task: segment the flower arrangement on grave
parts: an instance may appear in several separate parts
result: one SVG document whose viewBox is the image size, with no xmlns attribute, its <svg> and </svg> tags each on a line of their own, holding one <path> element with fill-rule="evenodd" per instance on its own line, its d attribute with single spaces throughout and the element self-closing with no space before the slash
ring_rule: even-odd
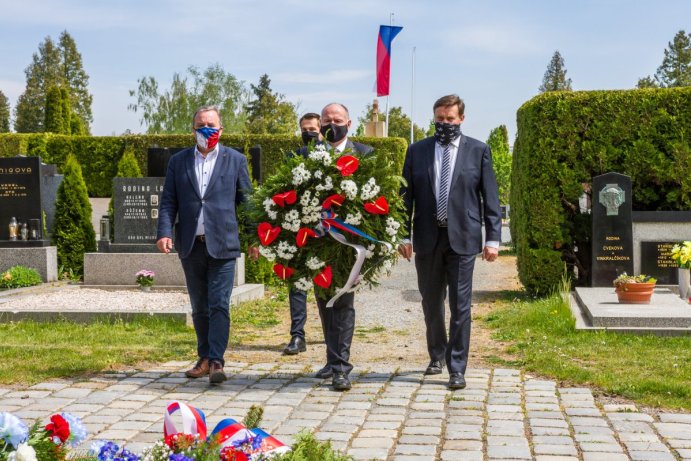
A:
<svg viewBox="0 0 691 461">
<path fill-rule="evenodd" d="M 286 158 L 274 175 L 267 179 L 253 194 L 250 216 L 253 222 L 258 223 L 255 240 L 260 246 L 260 255 L 274 263 L 273 270 L 280 281 L 292 287 L 306 291 L 314 287 L 320 297 L 329 298 L 347 291 L 358 284 L 375 285 L 380 274 L 390 269 L 397 256 L 396 247 L 403 234 L 403 201 L 399 194 L 400 187 L 403 181 L 386 155 L 376 154 L 361 156 L 345 150 L 342 154 L 328 150 L 322 145 L 310 145 L 306 156 L 295 155 Z"/>
<path fill-rule="evenodd" d="M 691 241 L 685 241 L 680 243 L 673 246 L 671 250 L 671 257 L 677 264 L 679 268 L 684 269 L 691 269 Z"/>
<path fill-rule="evenodd" d="M 0 461 L 62 461 L 66 459 L 70 448 L 77 446 L 87 437 L 87 431 L 79 418 L 69 413 L 54 414 L 50 418 L 50 422 L 44 426 L 37 422 L 30 428 L 21 420 L 10 413 L 0 411 Z"/>
<path fill-rule="evenodd" d="M 154 285 L 155 279 L 155 274 L 153 271 L 142 269 L 135 274 L 136 278 L 136 283 L 141 287 L 150 287 Z"/>
<path fill-rule="evenodd" d="M 613 282 L 614 288 L 626 291 L 626 286 L 630 284 L 655 284 L 657 280 L 650 276 L 643 274 L 637 276 L 629 275 L 625 272 L 616 277 Z"/>
<path fill-rule="evenodd" d="M 613 282 L 618 299 L 620 303 L 629 304 L 646 304 L 650 303 L 657 280 L 650 276 L 643 274 L 636 276 L 628 275 L 624 272 L 616 278 Z"/>
</svg>

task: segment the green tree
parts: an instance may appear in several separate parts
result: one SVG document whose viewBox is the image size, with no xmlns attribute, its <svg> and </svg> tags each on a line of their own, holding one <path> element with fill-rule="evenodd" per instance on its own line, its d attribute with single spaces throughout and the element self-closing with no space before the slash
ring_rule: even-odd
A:
<svg viewBox="0 0 691 461">
<path fill-rule="evenodd" d="M 251 91 L 254 95 L 247 106 L 247 118 L 246 127 L 248 132 L 258 134 L 295 134 L 298 119 L 295 107 L 292 103 L 285 101 L 284 95 L 273 92 L 270 87 L 270 80 L 267 74 L 263 74 L 260 78 L 258 85 L 251 84 Z"/>
<path fill-rule="evenodd" d="M 69 134 L 65 127 L 69 130 L 69 107 L 67 107 L 67 111 L 65 114 L 65 106 L 61 89 L 57 86 L 51 86 L 47 91 L 45 109 L 44 131 L 62 134 Z"/>
<path fill-rule="evenodd" d="M 88 133 L 91 120 L 91 109 L 92 97 L 88 92 L 88 76 L 82 68 L 81 57 L 72 38 L 67 31 L 63 31 L 57 46 L 48 35 L 39 46 L 38 52 L 33 54 L 32 63 L 25 69 L 26 81 L 26 87 L 24 93 L 19 97 L 15 111 L 15 132 L 45 132 L 45 106 L 48 90 L 53 86 L 66 87 L 69 91 L 72 105 L 82 119 L 82 123 Z"/>
<path fill-rule="evenodd" d="M 128 178 L 138 178 L 142 177 L 142 173 L 132 147 L 131 146 L 127 146 L 117 166 L 117 172 L 115 177 Z M 111 237 L 114 237 L 115 226 L 114 225 L 114 206 L 113 197 L 110 198 L 108 209 L 108 214 L 110 222 L 111 231 L 110 232 Z"/>
<path fill-rule="evenodd" d="M 638 80 L 637 88 L 659 87 L 666 88 L 687 86 L 691 86 L 691 34 L 686 34 L 684 30 L 680 30 L 673 39 L 673 41 L 668 43 L 668 48 L 664 50 L 664 56 L 662 64 L 657 70 L 654 79 L 649 76 Z"/>
<path fill-rule="evenodd" d="M 8 99 L 2 91 L 0 91 L 0 133 L 6 133 L 10 132 L 10 107 Z"/>
<path fill-rule="evenodd" d="M 74 155 L 69 154 L 62 170 L 64 177 L 57 193 L 55 218 L 53 226 L 53 242 L 57 247 L 59 265 L 78 274 L 83 274 L 83 255 L 87 252 L 94 252 L 96 248 L 95 234 L 91 222 L 92 209 L 88 197 L 86 185 L 83 178 L 81 167 Z"/>
<path fill-rule="evenodd" d="M 504 204 L 508 204 L 509 200 L 511 176 L 512 158 L 509 145 L 508 131 L 505 125 L 502 125 L 492 130 L 487 141 L 492 153 L 493 165 L 499 189 L 500 203 Z"/>
<path fill-rule="evenodd" d="M 571 80 L 566 78 L 567 69 L 566 71 L 564 60 L 557 49 L 553 55 L 544 75 L 542 85 L 538 88 L 541 93 L 552 91 L 572 91 Z"/>
<path fill-rule="evenodd" d="M 403 111 L 402 107 L 396 106 L 389 110 L 389 118 L 388 137 L 399 137 L 410 141 L 410 132 L 411 120 Z M 355 136 L 363 136 L 365 123 L 372 119 L 372 105 L 368 104 L 363 115 L 358 118 L 359 125 Z M 418 141 L 426 137 L 425 131 L 416 124 L 413 124 L 413 138 L 414 142 Z M 385 113 L 379 113 L 379 120 L 384 121 L 386 117 Z"/>
<path fill-rule="evenodd" d="M 140 123 L 146 126 L 148 134 L 165 133 L 189 133 L 192 129 L 192 116 L 199 107 L 213 105 L 219 107 L 225 133 L 238 133 L 244 130 L 246 117 L 245 106 L 247 99 L 247 92 L 242 82 L 226 71 L 218 64 L 213 64 L 203 71 L 193 65 L 188 68 L 186 75 L 174 74 L 171 88 L 160 94 L 158 83 L 154 77 L 143 77 L 138 80 L 138 88 L 129 92 L 131 97 L 136 97 L 136 102 L 128 105 L 128 110 L 141 113 Z"/>
</svg>

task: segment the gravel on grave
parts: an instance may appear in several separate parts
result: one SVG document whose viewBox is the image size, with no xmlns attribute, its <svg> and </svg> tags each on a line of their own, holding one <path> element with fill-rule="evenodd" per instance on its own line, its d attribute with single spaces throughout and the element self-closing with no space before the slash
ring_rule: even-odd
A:
<svg viewBox="0 0 691 461">
<path fill-rule="evenodd" d="M 89 288 L 81 288 L 77 286 L 60 286 L 26 294 L 8 296 L 0 298 L 0 310 L 5 311 L 87 311 L 110 312 L 163 312 L 189 310 L 189 298 L 186 292 L 160 290 L 154 289 L 150 292 L 144 292 L 137 290 L 118 290 L 114 291 Z"/>
</svg>

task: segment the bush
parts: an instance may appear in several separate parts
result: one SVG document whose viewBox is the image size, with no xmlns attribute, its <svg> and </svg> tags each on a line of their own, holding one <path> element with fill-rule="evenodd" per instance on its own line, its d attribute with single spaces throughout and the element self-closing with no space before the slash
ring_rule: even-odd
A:
<svg viewBox="0 0 691 461">
<path fill-rule="evenodd" d="M 86 186 L 83 179 L 80 165 L 74 156 L 69 155 L 62 170 L 64 178 L 57 191 L 55 219 L 53 226 L 53 242 L 57 247 L 59 264 L 66 269 L 70 269 L 77 274 L 83 274 L 83 256 L 85 252 L 94 252 L 96 248 L 95 235 L 91 222 L 92 209 L 88 198 Z"/>
<path fill-rule="evenodd" d="M 560 282 L 564 263 L 578 285 L 587 285 L 590 279 L 591 229 L 590 213 L 580 213 L 579 198 L 589 187 L 593 176 L 613 171 L 631 176 L 633 185 L 633 210 L 691 210 L 691 88 L 618 91 L 548 92 L 531 99 L 520 108 L 517 115 L 518 133 L 513 154 L 511 189 L 511 233 L 517 248 L 519 277 L 524 286 L 532 293 L 548 294 Z"/>
<path fill-rule="evenodd" d="M 39 273 L 34 269 L 18 265 L 11 268 L 1 274 L 0 275 L 0 289 L 9 289 L 33 286 L 38 285 L 42 283 L 42 279 Z"/>
</svg>

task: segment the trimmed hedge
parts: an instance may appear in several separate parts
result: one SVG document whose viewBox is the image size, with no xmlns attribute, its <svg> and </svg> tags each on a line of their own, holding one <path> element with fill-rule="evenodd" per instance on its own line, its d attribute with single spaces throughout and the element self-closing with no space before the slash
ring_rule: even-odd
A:
<svg viewBox="0 0 691 461">
<path fill-rule="evenodd" d="M 117 174 L 117 165 L 125 150 L 129 148 L 134 152 L 142 172 L 147 171 L 147 149 L 151 147 L 170 147 L 191 146 L 194 142 L 192 135 L 130 135 L 115 137 L 69 136 L 49 133 L 19 134 L 0 134 L 0 157 L 14 156 L 20 154 L 41 156 L 44 162 L 58 165 L 61 170 L 68 155 L 73 154 L 82 166 L 83 174 L 90 196 L 95 197 L 110 197 L 112 193 L 112 178 Z M 302 145 L 298 136 L 248 135 L 222 135 L 221 144 L 244 149 L 247 154 L 251 146 L 260 145 L 263 151 L 262 165 L 264 178 L 271 175 L 276 167 L 282 160 L 284 152 L 291 151 Z M 354 138 L 357 140 L 394 155 L 393 159 L 400 173 L 408 143 L 402 138 Z"/>
<path fill-rule="evenodd" d="M 691 210 L 691 88 L 648 89 L 620 91 L 550 92 L 539 95 L 524 104 L 517 112 L 517 138 L 514 146 L 511 189 L 511 229 L 517 252 L 519 277 L 526 289 L 533 294 L 547 294 L 560 283 L 565 266 L 577 285 L 589 284 L 591 245 L 591 214 L 579 212 L 579 200 L 585 185 L 588 190 L 593 176 L 613 171 L 633 177 L 633 210 Z"/>
</svg>

